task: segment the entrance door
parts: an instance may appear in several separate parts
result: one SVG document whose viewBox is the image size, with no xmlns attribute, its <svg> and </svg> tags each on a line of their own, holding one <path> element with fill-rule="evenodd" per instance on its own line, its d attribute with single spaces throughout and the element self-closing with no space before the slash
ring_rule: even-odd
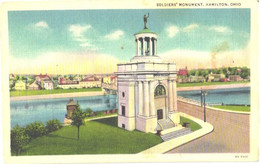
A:
<svg viewBox="0 0 260 164">
<path fill-rule="evenodd" d="M 163 119 L 163 111 L 164 110 L 161 109 L 157 110 L 157 119 L 160 120 L 158 119 Z"/>
</svg>

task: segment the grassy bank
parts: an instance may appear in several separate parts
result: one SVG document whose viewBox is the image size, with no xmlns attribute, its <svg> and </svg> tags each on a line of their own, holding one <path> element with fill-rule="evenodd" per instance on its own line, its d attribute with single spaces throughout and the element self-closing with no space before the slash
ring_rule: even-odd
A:
<svg viewBox="0 0 260 164">
<path fill-rule="evenodd" d="M 155 134 L 139 132 L 140 131 L 127 131 L 123 129 L 117 127 L 117 117 L 112 117 L 110 118 L 105 118 L 87 122 L 85 125 L 80 127 L 80 138 L 81 139 L 77 140 L 77 128 L 73 126 L 67 126 L 57 131 L 51 133 L 45 136 L 37 138 L 33 140 L 26 146 L 26 150 L 21 155 L 54 155 L 77 154 L 127 154 L 136 153 L 140 152 L 157 144 L 161 143 L 161 138 Z"/>
<path fill-rule="evenodd" d="M 53 94 L 69 93 L 84 92 L 89 92 L 102 91 L 102 89 L 100 88 L 83 88 L 79 89 L 62 89 L 46 90 L 32 90 L 16 91 L 10 91 L 10 95 L 11 97 L 22 96 L 40 95 Z"/>
<path fill-rule="evenodd" d="M 249 112 L 250 112 L 250 107 L 248 106 L 227 106 L 215 105 L 217 106 L 213 106 L 213 107 L 221 109 L 229 110 L 234 111 Z"/>
<path fill-rule="evenodd" d="M 180 124 L 182 125 L 185 123 L 183 122 L 188 123 L 190 124 L 188 124 L 189 128 L 191 128 L 192 131 L 194 131 L 198 130 L 202 128 L 200 125 L 195 122 L 191 120 L 181 116 L 180 119 Z"/>
<path fill-rule="evenodd" d="M 236 81 L 232 82 L 206 82 L 202 83 L 204 82 L 198 83 L 177 83 L 177 87 L 189 87 L 198 86 L 202 86 L 217 85 L 221 85 L 236 84 L 245 83 L 249 83 L 249 81 Z"/>
</svg>

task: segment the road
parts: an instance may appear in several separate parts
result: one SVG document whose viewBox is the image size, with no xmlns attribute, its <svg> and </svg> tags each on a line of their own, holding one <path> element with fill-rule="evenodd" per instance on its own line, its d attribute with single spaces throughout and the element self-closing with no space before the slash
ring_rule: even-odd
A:
<svg viewBox="0 0 260 164">
<path fill-rule="evenodd" d="M 188 143 L 172 150 L 166 153 L 249 153 L 250 149 L 249 136 L 250 138 L 249 131 L 249 120 L 250 114 L 241 114 L 218 111 L 207 109 L 207 115 L 206 113 L 207 122 L 211 123 L 214 127 L 214 131 L 211 133 Z M 182 102 L 178 101 L 178 111 L 194 116 L 198 118 L 203 119 L 203 109 L 200 107 L 192 105 Z"/>
</svg>

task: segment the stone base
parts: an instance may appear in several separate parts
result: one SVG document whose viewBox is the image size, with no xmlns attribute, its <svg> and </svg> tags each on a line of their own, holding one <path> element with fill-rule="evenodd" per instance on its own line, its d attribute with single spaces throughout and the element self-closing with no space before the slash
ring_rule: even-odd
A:
<svg viewBox="0 0 260 164">
<path fill-rule="evenodd" d="M 179 123 L 180 125 L 180 116 L 179 112 L 171 112 L 173 113 L 169 113 L 169 117 L 174 123 L 176 127 Z"/>
<path fill-rule="evenodd" d="M 64 122 L 65 127 L 67 125 L 71 125 L 72 121 L 72 120 L 65 117 Z"/>
<path fill-rule="evenodd" d="M 156 133 L 157 122 L 157 118 L 155 117 L 136 117 L 136 129 L 140 131 L 144 132 L 148 133 L 146 132 Z"/>
<path fill-rule="evenodd" d="M 118 127 L 123 128 L 127 130 L 131 131 L 135 130 L 135 117 L 127 117 L 118 115 Z"/>
</svg>

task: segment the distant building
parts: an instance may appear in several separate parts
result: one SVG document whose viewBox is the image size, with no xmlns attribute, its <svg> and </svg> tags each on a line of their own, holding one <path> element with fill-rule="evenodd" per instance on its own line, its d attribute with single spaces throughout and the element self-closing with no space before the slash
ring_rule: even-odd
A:
<svg viewBox="0 0 260 164">
<path fill-rule="evenodd" d="M 39 74 L 41 75 L 35 75 L 35 77 L 36 83 L 40 85 L 41 87 L 42 88 L 48 90 L 53 90 L 54 88 L 54 84 L 51 78 L 51 77 L 46 74 L 45 75 Z"/>
<path fill-rule="evenodd" d="M 225 82 L 229 81 L 228 78 L 221 78 L 220 80 L 221 82 Z"/>
<path fill-rule="evenodd" d="M 60 82 L 58 86 L 57 87 L 65 89 L 80 88 L 86 88 L 101 87 L 101 80 L 99 78 L 92 76 L 94 77 L 88 77 L 84 79 L 83 80 L 78 82 L 77 80 L 77 82 L 69 80 L 68 79 L 64 80 L 64 78 L 60 78 Z"/>
<path fill-rule="evenodd" d="M 15 90 L 26 90 L 26 83 L 21 80 L 17 80 L 14 87 Z"/>
<path fill-rule="evenodd" d="M 15 79 L 15 75 L 14 74 L 10 74 L 9 77 L 10 81 L 11 80 Z"/>
<path fill-rule="evenodd" d="M 177 75 L 186 76 L 187 76 L 188 72 L 188 71 L 187 67 L 183 69 L 179 69 L 179 73 L 178 71 Z"/>
<path fill-rule="evenodd" d="M 47 90 L 53 90 L 54 88 L 54 84 L 52 80 L 43 80 L 41 83 L 42 88 L 46 89 Z"/>
<path fill-rule="evenodd" d="M 186 83 L 190 82 L 190 77 L 177 77 L 177 82 L 180 83 Z"/>
<path fill-rule="evenodd" d="M 109 77 L 104 77 L 102 80 L 103 83 L 110 84 L 116 84 L 117 82 L 117 76 L 107 76 Z"/>
<path fill-rule="evenodd" d="M 210 73 L 212 74 L 209 74 L 208 78 L 208 82 L 211 82 L 216 81 L 214 82 L 219 81 L 224 78 L 225 78 L 225 75 L 223 74 L 216 74 Z"/>
<path fill-rule="evenodd" d="M 238 75 L 230 75 L 229 78 L 230 81 L 242 81 L 244 79 L 242 78 Z"/>
<path fill-rule="evenodd" d="M 28 86 L 28 90 L 40 90 L 41 88 L 41 87 L 35 80 L 33 83 Z"/>
<path fill-rule="evenodd" d="M 101 87 L 101 80 L 99 78 L 92 76 L 94 77 L 88 77 L 79 82 L 79 85 L 83 88 L 90 88 L 97 87 Z"/>
<path fill-rule="evenodd" d="M 204 82 L 207 80 L 202 76 L 190 76 L 190 82 Z"/>
</svg>

